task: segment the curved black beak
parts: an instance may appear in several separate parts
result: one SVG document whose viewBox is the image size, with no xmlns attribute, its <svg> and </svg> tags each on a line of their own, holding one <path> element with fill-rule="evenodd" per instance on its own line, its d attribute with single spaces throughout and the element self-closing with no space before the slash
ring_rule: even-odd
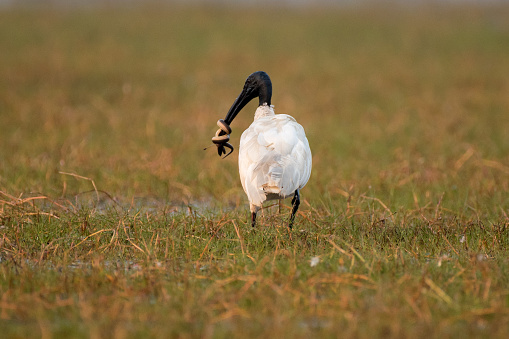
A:
<svg viewBox="0 0 509 339">
<path fill-rule="evenodd" d="M 224 120 L 229 126 L 241 109 L 254 98 L 259 97 L 259 104 L 260 106 L 264 104 L 271 105 L 272 88 L 272 84 L 268 75 L 264 71 L 259 71 L 253 73 L 247 78 L 242 91 L 229 110 Z"/>
<path fill-rule="evenodd" d="M 258 96 L 257 92 L 253 87 L 247 86 L 243 88 L 243 89 L 239 96 L 236 99 L 229 110 L 224 120 L 229 126 L 239 112 L 253 99 Z"/>
<path fill-rule="evenodd" d="M 247 78 L 242 91 L 228 111 L 224 120 L 219 120 L 218 125 L 220 128 L 212 139 L 213 143 L 217 146 L 217 150 L 219 155 L 225 154 L 224 158 L 233 152 L 233 146 L 228 143 L 231 130 L 230 125 L 239 112 L 254 98 L 259 97 L 259 105 L 271 105 L 272 85 L 269 77 L 264 71 L 259 71 L 253 73 Z M 231 150 L 227 153 L 226 148 Z"/>
</svg>

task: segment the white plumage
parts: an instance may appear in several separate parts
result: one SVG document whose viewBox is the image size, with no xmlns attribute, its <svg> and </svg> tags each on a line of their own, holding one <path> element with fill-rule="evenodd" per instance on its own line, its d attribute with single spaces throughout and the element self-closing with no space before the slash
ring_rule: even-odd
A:
<svg viewBox="0 0 509 339">
<path fill-rule="evenodd" d="M 242 133 L 239 150 L 239 170 L 241 182 L 250 202 L 250 210 L 255 213 L 260 209 L 264 201 L 269 200 L 286 198 L 294 196 L 296 190 L 303 188 L 308 181 L 311 173 L 312 159 L 310 148 L 303 127 L 291 116 L 284 114 L 275 114 L 273 106 L 263 105 L 257 108 L 254 122 Z"/>
<path fill-rule="evenodd" d="M 248 102 L 257 97 L 259 98 L 259 106 L 255 112 L 254 121 L 243 133 L 240 140 L 239 157 L 239 170 L 241 182 L 250 202 L 251 218 L 252 226 L 255 226 L 256 216 L 264 201 L 292 197 L 292 210 L 289 226 L 291 228 L 300 203 L 299 190 L 303 188 L 310 178 L 312 163 L 311 151 L 303 127 L 291 116 L 284 114 L 275 114 L 271 104 L 272 84 L 268 74 L 260 71 L 252 74 L 247 78 L 243 89 L 229 110 L 224 120 L 219 120 L 217 124 L 220 128 L 212 139 L 216 145 L 220 156 L 224 153 L 226 158 L 233 150 L 233 146 L 228 143 L 231 130 L 230 125 L 235 117 Z M 228 154 L 226 148 L 231 150 Z"/>
</svg>

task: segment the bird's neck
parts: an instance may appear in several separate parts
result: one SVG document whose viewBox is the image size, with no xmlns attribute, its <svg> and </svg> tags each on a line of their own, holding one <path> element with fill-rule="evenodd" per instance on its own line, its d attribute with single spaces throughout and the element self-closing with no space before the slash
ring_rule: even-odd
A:
<svg viewBox="0 0 509 339">
<path fill-rule="evenodd" d="M 254 120 L 256 120 L 260 118 L 270 116 L 274 116 L 275 114 L 273 105 L 267 105 L 266 103 L 264 104 L 259 106 L 256 111 L 255 113 Z"/>
</svg>

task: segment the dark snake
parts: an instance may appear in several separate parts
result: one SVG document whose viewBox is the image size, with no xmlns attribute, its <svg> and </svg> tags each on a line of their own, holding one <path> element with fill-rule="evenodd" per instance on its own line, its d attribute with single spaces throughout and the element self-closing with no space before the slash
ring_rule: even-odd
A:
<svg viewBox="0 0 509 339">
<path fill-rule="evenodd" d="M 225 156 L 222 158 L 224 159 L 233 152 L 234 148 L 228 141 L 230 140 L 230 134 L 232 131 L 229 125 L 222 119 L 216 121 L 219 128 L 216 132 L 214 137 L 212 137 L 212 141 L 217 148 L 218 154 L 220 157 L 224 152 Z M 227 154 L 226 148 L 231 149 Z"/>
</svg>

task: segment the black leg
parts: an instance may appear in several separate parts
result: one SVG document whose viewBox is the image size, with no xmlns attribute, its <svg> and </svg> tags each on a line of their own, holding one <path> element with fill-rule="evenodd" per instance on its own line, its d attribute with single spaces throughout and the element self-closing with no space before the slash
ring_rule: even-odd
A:
<svg viewBox="0 0 509 339">
<path fill-rule="evenodd" d="M 256 214 L 257 213 L 253 212 L 251 214 L 251 223 L 252 227 L 255 227 L 256 221 Z"/>
<path fill-rule="evenodd" d="M 290 229 L 292 228 L 296 213 L 300 204 L 300 199 L 299 190 L 296 190 L 294 196 L 292 200 L 292 212 L 289 223 L 289 227 Z"/>
</svg>

